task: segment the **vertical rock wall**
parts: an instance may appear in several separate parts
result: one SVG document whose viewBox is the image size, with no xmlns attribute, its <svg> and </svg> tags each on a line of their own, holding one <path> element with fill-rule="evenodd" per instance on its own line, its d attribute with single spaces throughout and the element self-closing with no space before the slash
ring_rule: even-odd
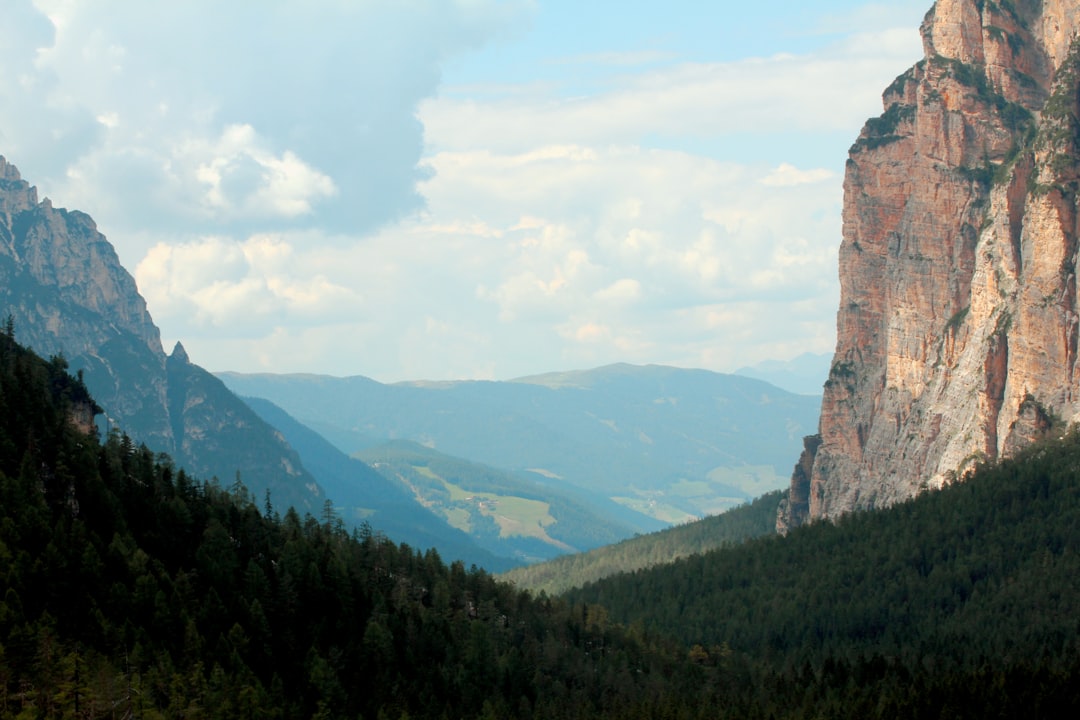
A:
<svg viewBox="0 0 1080 720">
<path fill-rule="evenodd" d="M 851 150 L 847 165 L 839 269 L 841 285 L 837 350 L 824 396 L 819 437 L 809 438 L 778 520 L 780 531 L 813 520 L 893 503 L 960 477 L 978 462 L 1007 454 L 1080 415 L 1076 386 L 1078 311 L 1076 297 L 1078 159 L 1078 42 L 1080 0 L 939 0 L 927 15 L 922 26 L 926 59 L 899 77 L 884 93 L 885 114 L 868 122 Z"/>
</svg>

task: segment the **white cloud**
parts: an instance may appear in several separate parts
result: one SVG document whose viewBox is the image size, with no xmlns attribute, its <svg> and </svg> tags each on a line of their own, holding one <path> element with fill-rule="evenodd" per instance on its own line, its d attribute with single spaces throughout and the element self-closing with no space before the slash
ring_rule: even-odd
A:
<svg viewBox="0 0 1080 720">
<path fill-rule="evenodd" d="M 294 246 L 285 239 L 264 235 L 252 237 L 242 242 L 220 237 L 209 237 L 173 245 L 161 243 L 151 248 L 134 272 L 138 285 L 160 322 L 179 330 L 212 337 L 231 335 L 242 337 L 260 337 L 280 326 L 300 323 L 333 324 L 363 305 L 362 296 L 355 290 L 332 281 L 320 271 L 321 260 L 296 253 Z"/>
<path fill-rule="evenodd" d="M 557 85 L 524 99 L 515 91 L 503 97 L 462 97 L 451 89 L 420 104 L 428 144 L 437 151 L 483 147 L 494 151 L 519 153 L 538 146 L 615 144 L 636 143 L 646 135 L 712 137 L 735 133 L 766 133 L 821 132 L 856 129 L 869 114 L 881 111 L 874 104 L 887 82 L 918 58 L 920 47 L 914 28 L 853 35 L 823 52 L 806 56 L 786 54 L 730 62 L 673 64 L 645 72 L 626 73 L 610 76 L 606 92 L 568 97 L 559 96 Z"/>
<path fill-rule="evenodd" d="M 634 278 L 623 278 L 594 293 L 594 298 L 599 301 L 620 305 L 630 303 L 640 298 L 642 293 L 642 283 Z"/>
<path fill-rule="evenodd" d="M 319 227 L 362 232 L 411 213 L 423 205 L 415 187 L 421 178 L 422 128 L 415 116 L 418 101 L 435 92 L 445 59 L 486 42 L 527 19 L 530 8 L 526 0 L 356 0 L 269 0 L 257 3 L 190 0 L 174 4 L 110 0 L 5 0 L 0 19 L 11 31 L 0 56 L 6 90 L 0 90 L 0 141 L 8 158 L 65 205 L 90 210 L 119 246 L 121 257 L 139 258 L 146 250 L 129 239 L 148 232 L 251 232 L 286 227 Z"/>
<path fill-rule="evenodd" d="M 266 218 L 275 217 L 291 218 L 311 213 L 315 202 L 339 194 L 332 179 L 307 165 L 289 150 L 277 157 L 263 148 L 263 143 L 250 125 L 233 125 L 225 127 L 216 142 L 194 141 L 182 145 L 174 155 L 174 165 L 188 165 L 194 167 L 194 176 L 204 187 L 202 207 L 221 220 L 236 217 Z"/>
<path fill-rule="evenodd" d="M 0 140 L 9 159 L 60 203 L 90 212 L 129 263 L 166 338 L 182 339 L 195 361 L 212 368 L 361 373 L 384 379 L 504 377 L 619 361 L 727 368 L 832 347 L 838 291 L 835 266 L 840 227 L 842 153 L 827 167 L 800 152 L 828 133 L 853 138 L 865 118 L 880 111 L 880 91 L 919 54 L 915 30 L 857 33 L 818 51 L 724 62 L 684 62 L 650 49 L 589 52 L 544 65 L 550 76 L 517 84 L 448 87 L 436 94 L 447 57 L 498 38 L 529 16 L 527 0 L 268 0 L 257 5 L 196 0 L 171 4 L 92 0 L 37 0 L 50 23 L 25 0 L 11 0 L 0 16 L 27 29 L 0 49 L 0 73 L 17 81 L 0 86 Z M 748 133 L 769 143 L 767 159 L 751 146 L 737 159 L 715 148 Z M 573 74 L 587 64 L 589 92 L 572 94 Z"/>
<path fill-rule="evenodd" d="M 241 342 L 221 338 L 184 344 L 212 367 L 225 368 L 229 352 L 273 359 L 279 369 L 361 372 L 385 379 L 499 377 L 618 361 L 729 368 L 747 361 L 748 346 L 776 347 L 779 336 L 798 351 L 830 348 L 829 329 L 836 305 L 835 254 L 839 239 L 839 182 L 769 187 L 762 184 L 776 169 L 733 165 L 677 152 L 632 148 L 554 147 L 516 155 L 444 152 L 429 159 L 435 173 L 420 188 L 429 201 L 426 215 L 350 244 L 328 243 L 318 238 L 255 238 L 231 245 L 208 239 L 139 266 L 138 281 L 176 299 L 151 295 L 151 306 L 175 328 L 192 318 L 191 332 L 210 337 L 198 324 L 234 322 L 226 313 L 245 304 L 267 309 L 254 319 L 260 330 Z M 332 289 L 356 288 L 355 298 L 321 289 L 311 295 L 330 298 L 319 314 L 304 311 L 302 278 L 319 277 Z M 336 366 L 312 364 L 310 342 L 334 329 Z M 200 275 L 197 268 L 217 266 L 221 272 Z"/>
<path fill-rule="evenodd" d="M 799 185 L 815 183 L 835 178 L 835 173 L 829 170 L 820 168 L 809 170 L 801 170 L 790 164 L 783 163 L 767 176 L 760 181 L 764 185 L 774 187 L 789 187 Z"/>
</svg>

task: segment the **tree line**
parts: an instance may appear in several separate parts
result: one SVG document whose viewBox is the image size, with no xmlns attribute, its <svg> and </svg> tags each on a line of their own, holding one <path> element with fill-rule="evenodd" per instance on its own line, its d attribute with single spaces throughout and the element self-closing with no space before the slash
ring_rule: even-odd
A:
<svg viewBox="0 0 1080 720">
<path fill-rule="evenodd" d="M 64 358 L 43 360 L 17 345 L 9 332 L 0 337 L 0 718 L 436 718 L 631 718 L 660 707 L 663 716 L 682 717 L 704 705 L 709 682 L 678 645 L 611 625 L 602 611 L 520 591 L 477 568 L 446 562 L 435 552 L 392 543 L 368 526 L 349 533 L 330 508 L 318 518 L 275 508 L 270 497 L 253 499 L 240 482 L 201 481 L 115 430 L 99 442 L 96 433 L 74 419 L 97 410 L 80 379 L 67 374 Z"/>
<path fill-rule="evenodd" d="M 349 533 L 328 505 L 318 518 L 274 507 L 272 497 L 252 498 L 238 478 L 199 480 L 115 430 L 102 438 L 84 421 L 98 409 L 79 378 L 69 375 L 63 358 L 41 359 L 17 345 L 7 330 L 0 334 L 0 718 L 364 718 L 368 720 L 508 718 L 657 719 L 739 718 L 1056 717 L 1080 705 L 1080 434 L 1031 449 L 1014 460 L 983 468 L 970 480 L 889 510 L 823 523 L 604 580 L 559 597 L 521 590 L 482 571 L 387 539 L 368 526 Z"/>
<path fill-rule="evenodd" d="M 767 708 L 766 717 L 1056 717 L 1062 708 L 1080 708 L 1080 434 L 1073 430 L 1061 439 L 1041 443 L 1004 462 L 983 466 L 969 479 L 886 510 L 851 515 L 797 529 L 785 537 L 762 537 L 739 547 L 692 556 L 669 565 L 608 578 L 566 594 L 572 602 L 605 605 L 612 620 L 676 638 L 686 645 L 723 646 L 742 680 L 737 686 L 745 712 Z"/>
</svg>

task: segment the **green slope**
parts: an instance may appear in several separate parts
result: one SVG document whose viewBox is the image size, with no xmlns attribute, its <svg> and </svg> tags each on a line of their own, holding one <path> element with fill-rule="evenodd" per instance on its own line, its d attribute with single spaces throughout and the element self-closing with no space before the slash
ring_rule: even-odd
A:
<svg viewBox="0 0 1080 720">
<path fill-rule="evenodd" d="M 333 505 L 334 512 L 350 527 L 366 522 L 395 542 L 422 548 L 435 548 L 446 560 L 463 560 L 467 566 L 475 564 L 492 572 L 513 568 L 520 562 L 510 557 L 511 551 L 501 556 L 481 549 L 466 533 L 452 527 L 416 501 L 402 484 L 381 474 L 359 459 L 349 457 L 323 438 L 268 401 L 247 397 L 245 401 L 265 421 L 278 429 L 299 455 L 304 465 L 319 481 Z"/>
<path fill-rule="evenodd" d="M 830 717 L 1052 717 L 1080 701 L 1080 447 L 1080 431 L 1073 431 L 1064 440 L 1032 448 L 1012 460 L 981 470 L 969 480 L 890 509 L 800 528 L 784 538 L 763 538 L 736 548 L 688 558 L 670 565 L 609 578 L 567 594 L 572 601 L 604 604 L 613 620 L 673 636 L 701 648 L 702 657 L 741 666 L 746 684 L 745 703 L 790 710 L 777 716 L 798 717 L 789 708 L 809 706 Z"/>
<path fill-rule="evenodd" d="M 563 556 L 543 563 L 517 568 L 502 574 L 502 578 L 530 591 L 558 594 L 610 576 L 669 563 L 685 557 L 739 544 L 748 540 L 775 532 L 777 508 L 783 493 L 777 491 L 763 496 L 748 504 L 702 520 L 626 540 L 583 553 Z"/>
<path fill-rule="evenodd" d="M 612 543 L 631 533 L 632 529 L 610 516 L 601 515 L 588 501 L 574 497 L 572 492 L 547 486 L 533 479 L 446 455 L 411 442 L 397 441 L 362 451 L 355 456 L 408 491 L 418 503 L 473 539 L 481 547 L 495 554 L 514 557 L 520 562 L 533 562 Z"/>
<path fill-rule="evenodd" d="M 757 380 L 699 370 L 619 364 L 595 369 L 498 382 L 408 383 L 387 386 L 362 377 L 345 378 L 305 375 L 219 375 L 239 395 L 267 398 L 350 454 L 386 440 L 407 439 L 453 456 L 567 485 L 619 504 L 638 517 L 636 531 L 645 532 L 719 512 L 786 485 L 802 447 L 802 437 L 816 431 L 821 398 L 795 395 Z"/>
</svg>

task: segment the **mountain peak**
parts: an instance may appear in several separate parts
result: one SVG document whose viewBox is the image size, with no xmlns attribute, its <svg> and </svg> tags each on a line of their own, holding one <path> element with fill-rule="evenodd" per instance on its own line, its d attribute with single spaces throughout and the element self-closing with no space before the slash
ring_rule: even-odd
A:
<svg viewBox="0 0 1080 720">
<path fill-rule="evenodd" d="M 22 178 L 17 168 L 8 162 L 4 156 L 0 155 L 0 180 L 15 182 L 20 181 Z"/>
<path fill-rule="evenodd" d="M 170 356 L 170 360 L 186 364 L 190 362 L 188 354 L 180 341 L 177 341 Z"/>
<path fill-rule="evenodd" d="M 116 252 L 88 214 L 58 208 L 48 198 L 38 203 L 37 192 L 6 159 L 0 158 L 0 243 L 0 306 L 12 315 L 19 342 L 45 354 L 64 354 L 72 369 L 84 373 L 88 388 L 113 421 L 126 433 L 157 452 L 167 452 L 190 473 L 203 477 L 230 478 L 239 470 L 255 495 L 272 488 L 276 502 L 310 510 L 320 493 L 316 480 L 302 468 L 298 456 L 274 431 L 203 369 L 191 363 L 182 344 L 176 343 L 171 356 L 166 356 L 159 333 L 133 278 L 121 264 Z"/>
<path fill-rule="evenodd" d="M 20 173 L 16 167 L 8 162 L 4 157 L 0 155 L 0 215 L 7 214 L 12 215 L 35 208 L 38 202 L 36 189 L 23 180 Z"/>
</svg>

